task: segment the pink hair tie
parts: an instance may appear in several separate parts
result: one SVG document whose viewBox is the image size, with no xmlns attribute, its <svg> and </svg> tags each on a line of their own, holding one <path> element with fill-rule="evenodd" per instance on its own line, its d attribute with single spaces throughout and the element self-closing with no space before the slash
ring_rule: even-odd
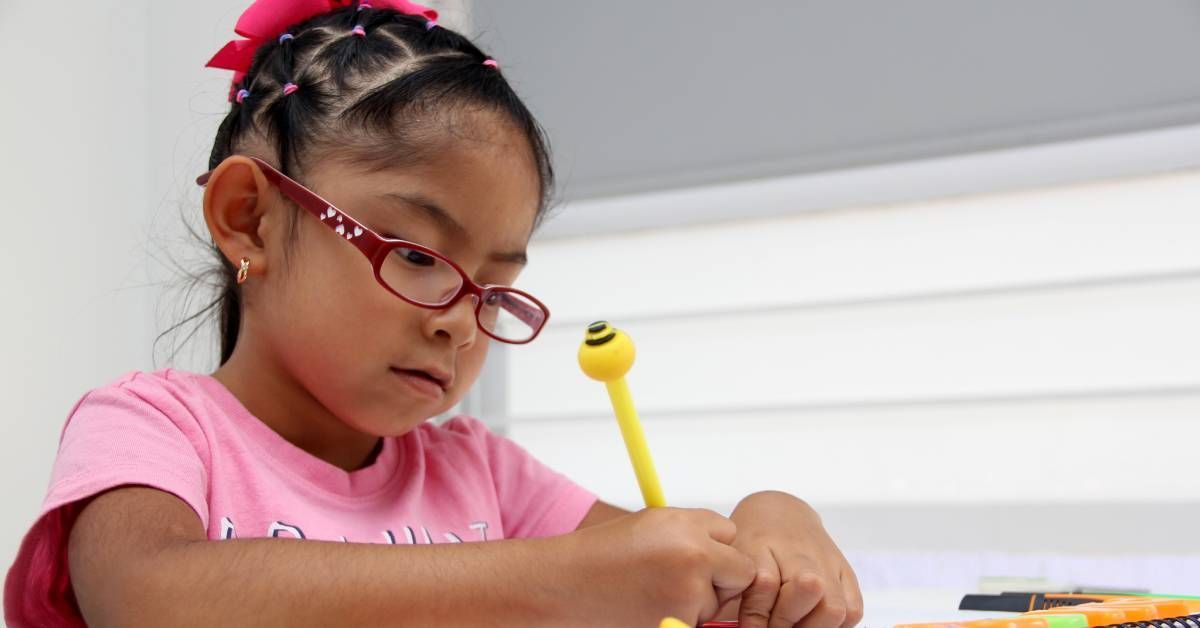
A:
<svg viewBox="0 0 1200 628">
<path fill-rule="evenodd" d="M 289 82 L 284 85 L 283 89 L 283 93 L 285 96 L 290 95 L 299 89 L 297 85 L 293 83 Z"/>
<path fill-rule="evenodd" d="M 357 8 L 357 11 L 361 11 L 365 9 L 370 9 L 372 8 L 370 4 L 366 2 L 360 2 Z"/>
<path fill-rule="evenodd" d="M 426 27 L 427 31 L 432 29 L 438 26 L 438 22 L 435 20 L 428 20 L 426 23 Z"/>
<path fill-rule="evenodd" d="M 483 61 L 483 65 L 496 69 L 500 68 L 499 67 L 498 62 L 490 58 Z"/>
<path fill-rule="evenodd" d="M 235 99 L 238 104 L 242 104 L 244 102 L 245 98 L 249 96 L 250 92 L 246 89 L 240 89 L 237 93 Z"/>
<path fill-rule="evenodd" d="M 352 34 L 359 37 L 365 37 L 366 33 L 364 27 L 360 24 L 357 25 L 352 28 Z"/>
</svg>

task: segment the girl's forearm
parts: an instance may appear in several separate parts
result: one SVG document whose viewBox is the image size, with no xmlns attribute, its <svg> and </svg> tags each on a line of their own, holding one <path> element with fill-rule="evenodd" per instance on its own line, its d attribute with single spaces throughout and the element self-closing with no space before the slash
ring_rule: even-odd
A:
<svg viewBox="0 0 1200 628">
<path fill-rule="evenodd" d="M 553 539 L 519 540 L 439 545 L 376 545 L 284 539 L 240 539 L 186 542 L 172 545 L 148 558 L 137 574 L 125 574 L 121 603 L 108 606 L 114 625 L 178 626 L 247 625 L 261 626 L 404 625 L 563 625 L 568 610 L 570 565 L 568 537 Z"/>
</svg>

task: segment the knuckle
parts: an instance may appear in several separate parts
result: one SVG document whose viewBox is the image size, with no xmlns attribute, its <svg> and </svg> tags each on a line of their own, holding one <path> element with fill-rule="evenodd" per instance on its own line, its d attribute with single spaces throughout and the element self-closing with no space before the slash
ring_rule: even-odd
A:
<svg viewBox="0 0 1200 628">
<path fill-rule="evenodd" d="M 757 592 L 769 592 L 773 594 L 777 593 L 781 586 L 781 580 L 777 571 L 771 569 L 759 568 L 754 573 L 754 579 L 750 590 Z"/>
<path fill-rule="evenodd" d="M 672 523 L 676 525 L 694 530 L 700 529 L 703 525 L 703 518 L 697 516 L 694 511 L 682 509 L 675 509 L 670 515 Z"/>
<path fill-rule="evenodd" d="M 693 543 L 682 541 L 674 544 L 666 550 L 663 561 L 674 569 L 689 576 L 705 569 L 708 565 L 708 558 L 703 548 Z"/>
<path fill-rule="evenodd" d="M 706 524 L 714 521 L 719 522 L 723 525 L 732 525 L 732 521 L 723 515 L 713 510 L 701 508 L 688 509 L 688 511 L 698 523 L 702 523 Z"/>
<path fill-rule="evenodd" d="M 648 534 L 665 534 L 675 538 L 687 538 L 687 530 L 694 528 L 693 524 L 684 512 L 678 509 L 666 508 L 654 508 L 642 513 L 639 523 L 639 529 Z"/>
<path fill-rule="evenodd" d="M 821 578 L 817 574 L 811 573 L 805 573 L 797 576 L 792 580 L 792 584 L 797 594 L 806 597 L 816 597 L 821 595 L 824 591 L 824 584 Z"/>
</svg>

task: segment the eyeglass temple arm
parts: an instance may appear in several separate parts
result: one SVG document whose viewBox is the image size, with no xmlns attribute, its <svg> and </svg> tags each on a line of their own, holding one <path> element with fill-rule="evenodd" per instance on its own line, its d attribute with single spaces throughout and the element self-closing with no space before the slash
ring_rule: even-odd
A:
<svg viewBox="0 0 1200 628">
<path fill-rule="evenodd" d="M 541 309 L 515 297 L 510 293 L 500 291 L 499 295 L 502 302 L 502 307 L 524 323 L 530 326 L 531 329 L 539 329 L 545 321 L 546 317 L 545 312 Z"/>
<path fill-rule="evenodd" d="M 285 195 L 311 214 L 336 233 L 339 225 L 343 225 L 343 231 L 337 235 L 351 241 L 368 259 L 373 261 L 382 243 L 381 238 L 371 230 L 298 183 L 277 170 L 272 166 L 264 161 L 254 157 L 249 158 L 259 166 L 265 177 Z M 198 185 L 205 186 L 213 174 L 211 170 L 199 176 L 196 181 Z M 361 230 L 355 234 L 355 228 Z"/>
</svg>

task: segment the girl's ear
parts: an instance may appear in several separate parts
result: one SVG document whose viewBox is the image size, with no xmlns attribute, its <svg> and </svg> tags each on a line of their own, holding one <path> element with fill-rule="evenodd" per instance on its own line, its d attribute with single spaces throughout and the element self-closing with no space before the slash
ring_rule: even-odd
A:
<svg viewBox="0 0 1200 628">
<path fill-rule="evenodd" d="M 205 187 L 203 202 L 204 217 L 215 244 L 235 268 L 242 257 L 248 258 L 256 275 L 266 270 L 267 258 L 264 244 L 268 239 L 268 232 L 274 221 L 264 219 L 275 204 L 276 195 L 257 164 L 247 157 L 237 155 L 226 158 L 213 170 Z"/>
</svg>

